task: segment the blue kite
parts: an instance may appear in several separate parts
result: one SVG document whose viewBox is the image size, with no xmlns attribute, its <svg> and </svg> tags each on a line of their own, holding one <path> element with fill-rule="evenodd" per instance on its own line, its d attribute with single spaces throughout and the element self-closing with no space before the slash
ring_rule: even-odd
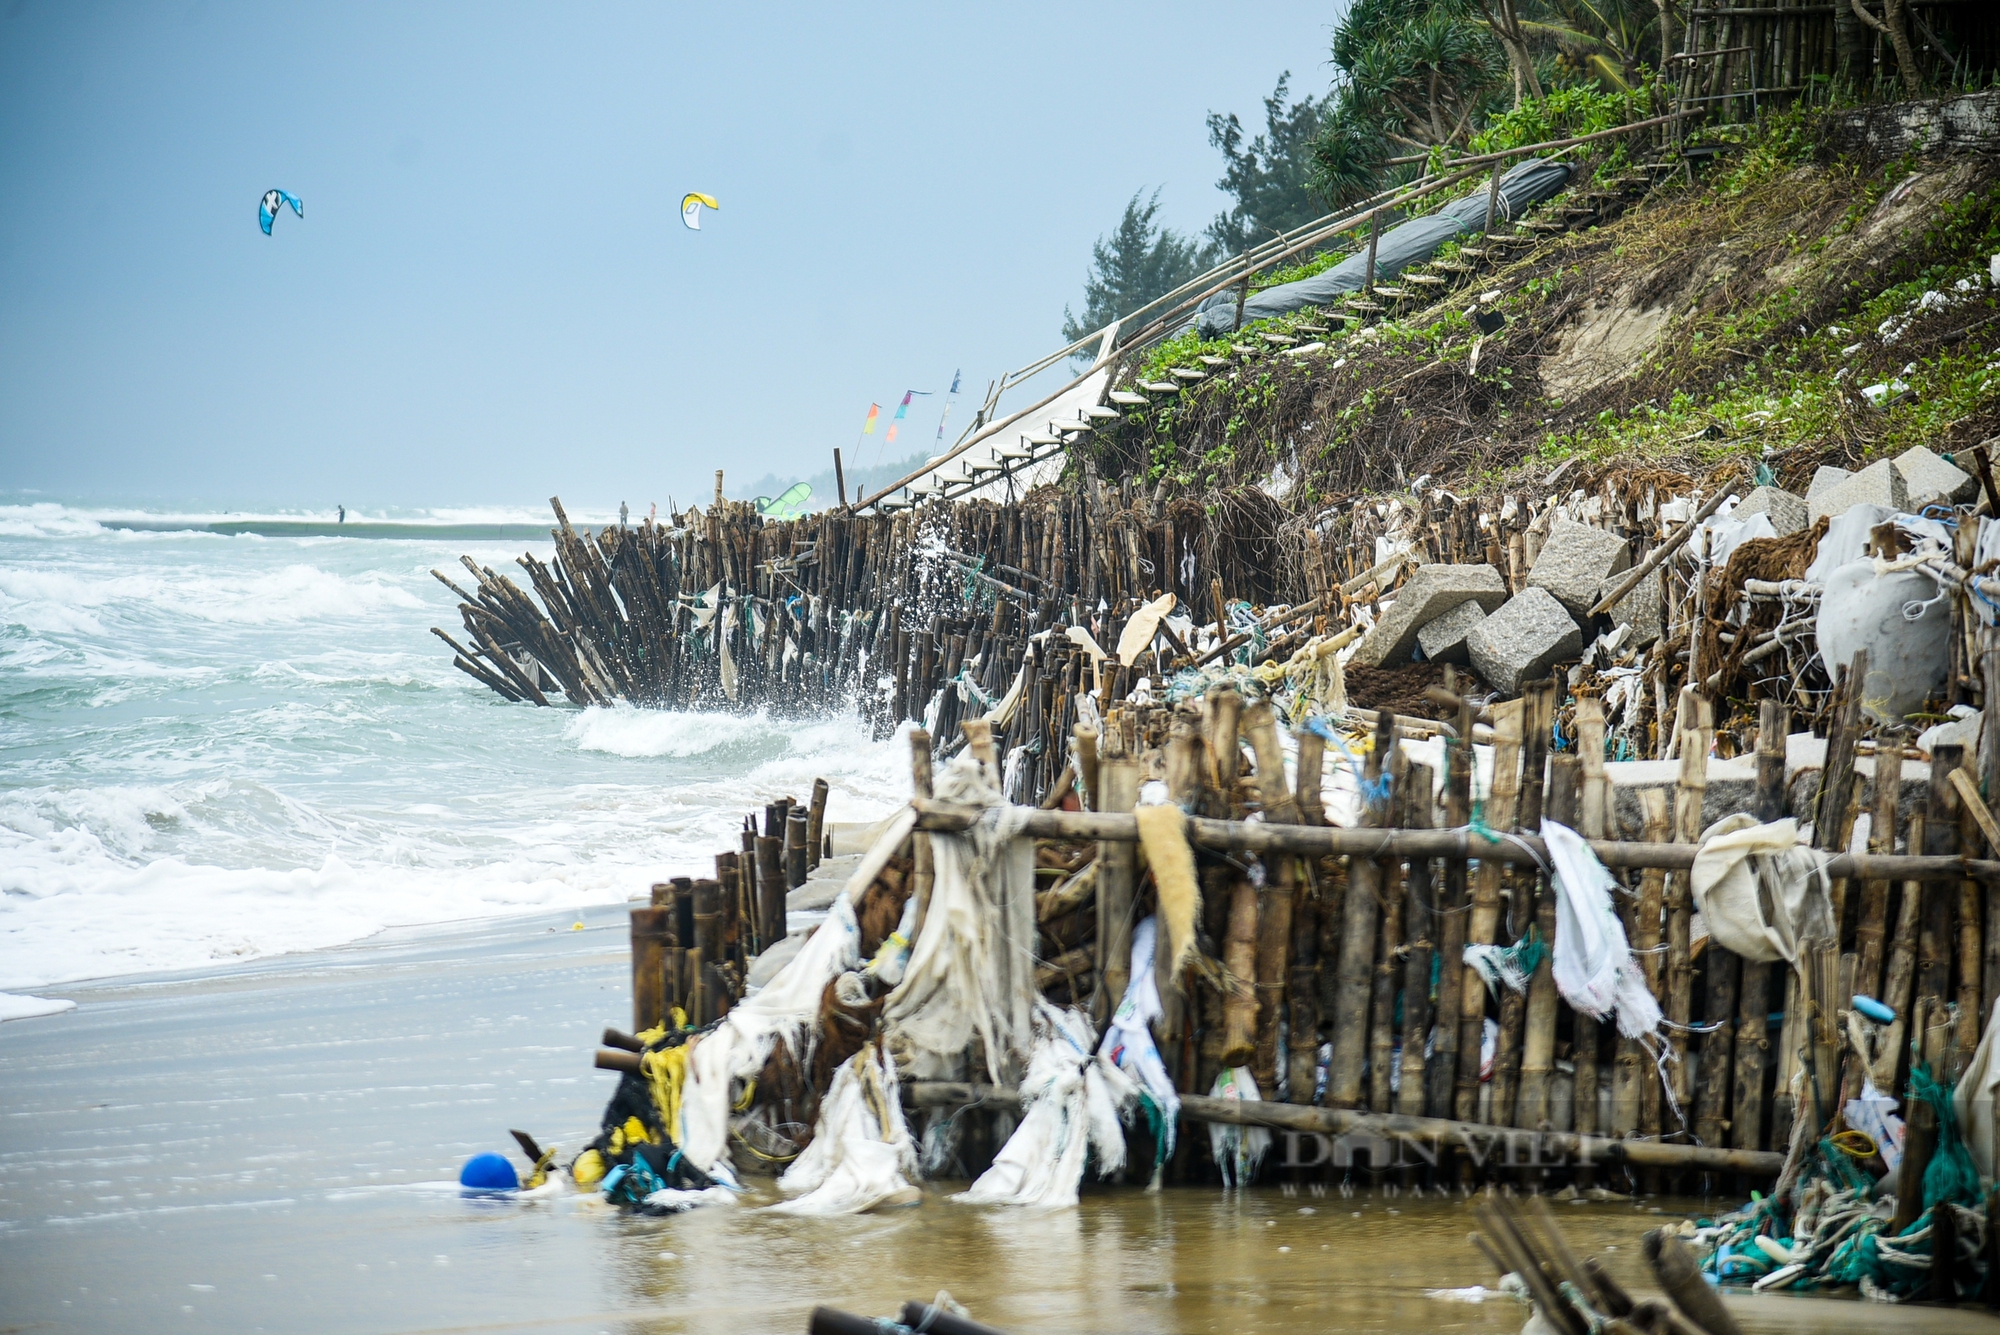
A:
<svg viewBox="0 0 2000 1335">
<path fill-rule="evenodd" d="M 289 204 L 297 217 L 303 218 L 303 205 L 300 199 L 281 189 L 271 189 L 264 194 L 260 203 L 259 214 L 262 231 L 267 236 L 272 235 L 273 224 L 283 205 Z"/>
</svg>

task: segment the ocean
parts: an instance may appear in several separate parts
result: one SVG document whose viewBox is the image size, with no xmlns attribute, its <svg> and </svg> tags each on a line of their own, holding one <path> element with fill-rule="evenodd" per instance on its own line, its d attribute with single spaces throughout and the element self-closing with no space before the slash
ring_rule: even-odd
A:
<svg viewBox="0 0 2000 1335">
<path fill-rule="evenodd" d="M 359 940 L 383 929 L 624 901 L 666 876 L 712 871 L 714 854 L 734 844 L 743 813 L 785 793 L 805 798 L 815 776 L 831 782 L 831 819 L 874 819 L 908 790 L 895 743 L 875 741 L 855 714 L 813 719 L 510 705 L 454 668 L 432 625 L 460 636 L 456 599 L 429 574 L 435 568 L 465 584 L 461 553 L 506 574 L 524 549 L 548 559 L 550 542 L 226 535 L 177 528 L 226 518 L 52 504 L 0 506 L 0 993 L 117 974 L 188 969 Z M 545 515 L 528 510 L 348 516 L 419 524 L 546 523 Z"/>
</svg>

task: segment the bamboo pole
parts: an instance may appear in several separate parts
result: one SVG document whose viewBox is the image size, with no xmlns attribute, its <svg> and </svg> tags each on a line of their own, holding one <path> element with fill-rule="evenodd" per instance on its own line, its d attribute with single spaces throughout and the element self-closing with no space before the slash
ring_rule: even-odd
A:
<svg viewBox="0 0 2000 1335">
<path fill-rule="evenodd" d="M 1395 1111 L 1408 1115 L 1424 1115 L 1427 1103 L 1427 1070 L 1424 1046 L 1432 1027 L 1431 988 L 1435 943 L 1438 927 L 1433 905 L 1434 895 L 1430 859 L 1414 858 L 1408 863 L 1405 878 L 1402 1053 Z M 1429 766 L 1410 764 L 1401 818 L 1408 827 L 1425 828 L 1433 824 L 1433 776 Z"/>
<path fill-rule="evenodd" d="M 666 1016 L 665 975 L 668 922 L 673 910 L 664 908 L 634 908 L 630 914 L 630 936 L 634 1031 L 639 1032 L 659 1025 Z"/>
<path fill-rule="evenodd" d="M 1639 897 L 1635 911 L 1636 933 L 1631 942 L 1645 969 L 1648 988 L 1657 997 L 1664 996 L 1665 962 L 1659 949 L 1662 942 L 1665 875 L 1661 869 L 1647 868 L 1641 876 Z M 1662 1130 L 1661 1102 L 1662 1082 L 1652 1076 L 1651 1064 L 1635 1038 L 1621 1042 L 1620 1063 L 1633 1068 L 1639 1099 L 1638 1131 L 1648 1137 L 1658 1137 Z M 1671 826 L 1666 795 L 1656 788 L 1641 792 L 1645 832 L 1650 841 L 1665 842 L 1670 836 Z M 1625 1043 L 1632 1045 L 1628 1054 Z"/>
<path fill-rule="evenodd" d="M 1463 967 L 1457 1073 L 1454 1089 L 1454 1112 L 1460 1120 L 1471 1120 L 1477 1112 L 1487 993 L 1484 981 L 1469 965 Z M 1518 765 L 1521 734 L 1522 702 L 1517 700 L 1494 706 L 1493 771 L 1485 821 L 1493 829 L 1507 829 L 1512 825 L 1519 791 Z M 1497 840 L 1489 850 L 1482 850 L 1477 877 L 1473 884 L 1466 944 L 1493 944 L 1499 923 L 1500 908 L 1501 850 L 1510 845 Z"/>
<path fill-rule="evenodd" d="M 1259 903 L 1257 887 L 1248 877 L 1239 877 L 1231 883 L 1223 959 L 1227 986 L 1223 1006 L 1223 1030 L 1218 1059 L 1222 1068 L 1246 1066 L 1255 1054 L 1258 1010 L 1255 986 Z"/>
<path fill-rule="evenodd" d="M 1786 808 L 1785 775 L 1787 759 L 1787 737 L 1790 713 L 1780 701 L 1766 699 L 1760 702 L 1757 741 L 1757 791 L 1755 815 L 1759 822 L 1768 823 L 1783 818 Z"/>
<path fill-rule="evenodd" d="M 1852 978 L 1854 992 L 1878 997 L 1883 979 L 1884 949 L 1892 885 L 1886 878 L 1870 878 L 1862 882 L 1855 933 L 1855 963 Z M 1871 813 L 1869 847 L 1872 853 L 1893 853 L 1896 839 L 1897 816 L 1904 756 L 1900 744 L 1878 744 L 1874 758 L 1874 800 Z M 1841 1083 L 1841 1102 L 1859 1096 L 1867 1069 L 1865 1054 L 1847 1053 Z"/>
<path fill-rule="evenodd" d="M 1468 913 L 1468 867 L 1462 856 L 1444 859 L 1444 878 L 1439 942 L 1438 993 L 1431 1052 L 1426 1068 L 1425 1113 L 1432 1116 L 1445 1116 L 1454 1112 L 1454 1082 L 1457 1077 L 1463 988 L 1467 974 L 1461 963 L 1466 938 Z M 1469 817 L 1473 751 L 1470 741 L 1449 739 L 1444 742 L 1446 825 L 1456 828 L 1464 825 Z M 1468 702 L 1460 701 L 1460 720 L 1469 723 L 1471 709 Z"/>
<path fill-rule="evenodd" d="M 1498 842 L 1464 829 L 1419 830 L 1293 826 L 1192 817 L 1188 822 L 1189 840 L 1197 848 L 1264 854 L 1289 853 L 1297 856 L 1369 858 L 1394 857 L 1466 858 L 1531 867 L 1547 854 L 1541 837 L 1521 832 Z M 1948 881 L 1967 875 L 1983 882 L 2000 881 L 2000 861 L 1963 858 L 1955 855 L 1905 856 L 1833 855 L 1824 865 L 1828 877 L 1923 877 Z M 1021 836 L 1067 840 L 1137 842 L 1137 824 L 1132 816 L 1043 810 L 1016 807 Z M 1607 867 L 1684 871 L 1692 866 L 1698 847 L 1661 842 L 1596 841 L 1588 845 Z M 963 832 L 978 820 L 978 809 L 936 800 L 914 801 L 920 831 Z"/>
<path fill-rule="evenodd" d="M 720 894 L 720 886 L 713 880 L 702 879 L 694 881 L 693 892 L 695 937 L 700 958 L 697 986 L 699 1001 L 698 1025 L 709 1024 L 725 1015 L 731 1006 L 722 971 L 723 949 Z"/>
<path fill-rule="evenodd" d="M 1264 883 L 1260 886 L 1255 974 L 1257 1001 L 1257 1036 L 1252 1069 L 1261 1089 L 1276 1092 L 1279 1081 L 1278 1048 L 1283 1000 L 1289 984 L 1297 858 L 1281 854 L 1266 861 Z M 1242 723 L 1256 758 L 1256 781 L 1265 821 L 1296 825 L 1299 811 L 1285 779 L 1283 760 L 1271 707 L 1261 700 L 1246 709 Z M 1291 1092 L 1296 1101 L 1302 1091 Z M 1302 1093 L 1309 1101 L 1310 1089 Z"/>
<path fill-rule="evenodd" d="M 1941 1012 L 1947 997 L 1952 951 L 1952 923 L 1957 897 L 1950 882 L 1936 881 L 1924 884 L 1922 909 L 1919 920 L 1916 994 L 1918 1007 Z M 1958 852 L 1958 794 L 1946 777 L 1962 764 L 1963 748 L 1953 743 L 1933 746 L 1929 805 L 1927 811 L 1925 852 L 1936 856 Z M 1948 1073 L 1933 1067 L 1940 1079 L 1951 1079 Z"/>
<path fill-rule="evenodd" d="M 922 931 L 934 882 L 934 852 L 928 834 L 922 831 L 920 821 L 918 831 L 911 836 L 911 892 L 918 905 L 912 940 Z M 924 729 L 911 729 L 908 739 L 911 763 L 913 802 L 920 804 L 930 799 L 933 789 L 931 737 Z"/>
<path fill-rule="evenodd" d="M 1531 975 L 1528 991 L 1519 1090 L 1513 1125 L 1532 1128 L 1548 1127 L 1551 1121 L 1559 999 L 1552 969 L 1552 953 L 1556 935 L 1556 901 L 1553 887 L 1545 883 L 1538 887 L 1535 926 L 1551 950 Z M 1573 827 L 1577 822 L 1575 811 L 1580 801 L 1580 760 L 1573 755 L 1551 757 L 1548 793 L 1548 819 Z"/>
<path fill-rule="evenodd" d="M 1376 863 L 1380 887 L 1379 936 L 1375 951 L 1373 984 L 1371 989 L 1368 1052 L 1368 1107 L 1377 1112 L 1394 1111 L 1395 1060 L 1394 1056 L 1396 1000 L 1401 971 L 1396 953 L 1402 945 L 1406 900 L 1399 861 L 1384 858 Z M 1387 824 L 1403 824 L 1410 797 L 1410 767 L 1397 747 L 1389 751 L 1387 772 L 1393 789 L 1386 817 Z"/>
<path fill-rule="evenodd" d="M 1676 838 L 1682 844 L 1699 844 L 1702 829 L 1708 753 L 1713 737 L 1713 707 L 1707 699 L 1696 695 L 1691 702 L 1691 727 L 1683 734 L 1681 775 L 1676 798 Z M 1665 1012 L 1670 1023 L 1685 1027 L 1691 1019 L 1692 1003 L 1691 915 L 1692 899 L 1689 873 L 1676 872 L 1667 879 L 1666 902 L 1668 983 Z M 1685 1028 L 1674 1030 L 1668 1040 L 1674 1059 L 1670 1067 L 1673 1092 L 1684 1131 L 1693 1103 Z"/>
<path fill-rule="evenodd" d="M 830 792 L 829 784 L 822 778 L 816 778 L 813 784 L 808 815 L 807 832 L 807 856 L 808 870 L 816 869 L 821 861 L 825 830 L 825 813 Z"/>
<path fill-rule="evenodd" d="M 1771 964 L 1759 961 L 1743 961 L 1739 975 L 1738 1012 L 1733 1036 L 1734 1068 L 1728 1143 L 1737 1148 L 1755 1149 L 1765 1144 L 1763 1133 L 1766 1109 L 1766 1077 L 1770 1067 L 1770 1035 L 1769 1031 Z"/>
<path fill-rule="evenodd" d="M 1879 999 L 1893 1010 L 1895 1018 L 1889 1025 L 1872 1074 L 1877 1088 L 1885 1091 L 1900 1090 L 1907 1051 L 1918 954 L 1918 941 L 1923 903 L 1922 882 L 1908 879 L 1901 884 L 1896 927 L 1892 934 L 1885 980 Z M 1908 823 L 1907 843 L 1914 847 L 1923 847 L 1926 837 L 1927 814 L 1915 812 Z"/>
<path fill-rule="evenodd" d="M 1098 1023 L 1102 1025 L 1123 999 L 1131 974 L 1131 949 L 1137 874 L 1137 851 L 1134 843 L 1122 841 L 1100 842 L 1097 855 L 1097 962 L 1100 984 L 1093 1007 Z M 1101 759 L 1098 773 L 1103 786 L 1102 798 L 1106 812 L 1129 813 L 1136 803 L 1140 779 L 1138 762 L 1122 757 Z"/>
<path fill-rule="evenodd" d="M 784 849 L 785 877 L 788 889 L 797 889 L 804 885 L 808 877 L 808 841 L 809 817 L 806 809 L 794 806 L 788 810 L 784 826 Z"/>
<path fill-rule="evenodd" d="M 1361 1101 L 1363 1070 L 1369 1042 L 1368 1011 L 1381 896 L 1381 869 L 1373 859 L 1355 858 L 1349 864 L 1349 888 L 1345 898 L 1342 937 L 1334 987 L 1333 1032 L 1326 1101 L 1333 1108 L 1354 1108 Z M 1379 828 L 1385 819 L 1386 796 L 1376 791 L 1387 755 L 1396 743 L 1392 718 L 1378 725 L 1374 745 L 1364 760 L 1362 826 Z"/>
<path fill-rule="evenodd" d="M 1972 1064 L 1986 1012 L 1982 990 L 1982 913 L 1984 896 L 1978 882 L 1967 878 L 1957 882 L 1956 911 L 1957 939 L 1955 1041 L 1948 1077 L 1954 1081 Z M 1980 816 L 1990 821 L 1967 769 L 1951 771 L 1951 778 L 1958 792 L 1960 811 L 1957 848 L 1961 851 L 1978 850 L 1984 837 Z"/>
<path fill-rule="evenodd" d="M 1321 915 L 1326 908 L 1317 879 L 1309 873 L 1293 897 L 1290 971 L 1286 995 L 1287 1021 L 1288 1083 L 1291 1102 L 1310 1102 L 1314 1094 L 1318 1048 Z M 1324 740 L 1307 728 L 1294 733 L 1297 743 L 1296 800 L 1304 823 L 1324 825 L 1321 791 L 1323 776 Z"/>
</svg>

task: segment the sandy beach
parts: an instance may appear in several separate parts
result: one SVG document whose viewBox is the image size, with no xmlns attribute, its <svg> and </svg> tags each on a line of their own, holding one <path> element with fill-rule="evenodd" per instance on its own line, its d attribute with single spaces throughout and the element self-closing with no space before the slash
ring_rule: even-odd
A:
<svg viewBox="0 0 2000 1335">
<path fill-rule="evenodd" d="M 593 1128 L 612 1078 L 588 1067 L 598 1028 L 629 1010 L 624 909 L 607 909 L 384 934 L 359 944 L 195 973 L 111 980 L 58 991 L 79 1003 L 69 1014 L 0 1025 L 0 1321 L 10 1329 L 397 1332 L 470 1330 L 799 1332 L 816 1302 L 878 1314 L 946 1287 L 977 1315 L 1015 1332 L 1519 1330 L 1526 1310 L 1496 1296 L 1475 1305 L 1425 1295 L 1493 1281 L 1466 1243 L 1467 1203 L 1263 1188 L 1232 1196 L 1207 1187 L 1089 1192 L 1077 1209 L 1042 1213 L 957 1206 L 944 1199 L 958 1184 L 931 1183 L 921 1207 L 845 1219 L 788 1219 L 747 1209 L 774 1196 L 760 1179 L 744 1203 L 665 1220 L 631 1217 L 567 1191 L 539 1200 L 467 1200 L 454 1184 L 457 1166 L 479 1149 L 507 1150 L 512 1126 L 569 1149 Z M 1972 1313 L 1900 1312 L 1860 1303 L 1732 1302 L 1750 1328 L 1993 1330 L 1995 1322 Z M 1570 1206 L 1565 1216 L 1637 1288 L 1645 1286 L 1636 1238 L 1661 1219 L 1648 1205 Z"/>
</svg>

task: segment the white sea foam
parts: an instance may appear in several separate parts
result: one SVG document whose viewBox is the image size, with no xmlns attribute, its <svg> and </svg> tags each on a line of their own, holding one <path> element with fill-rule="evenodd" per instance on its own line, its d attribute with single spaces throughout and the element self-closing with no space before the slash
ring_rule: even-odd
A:
<svg viewBox="0 0 2000 1335">
<path fill-rule="evenodd" d="M 574 716 L 565 726 L 564 736 L 582 749 L 629 757 L 693 757 L 767 741 L 774 730 L 765 714 L 739 715 L 655 711 L 617 705 L 609 707 L 591 707 Z"/>
<path fill-rule="evenodd" d="M 623 901 L 662 877 L 704 871 L 735 840 L 743 815 L 784 794 L 804 798 L 816 776 L 830 780 L 832 820 L 874 820 L 907 791 L 906 745 L 873 740 L 855 717 L 804 720 L 615 709 L 537 709 L 505 703 L 455 670 L 428 627 L 456 624 L 452 598 L 428 575 L 464 547 L 499 569 L 512 553 L 471 543 L 413 552 L 410 544 L 313 539 L 234 540 L 184 534 L 114 532 L 60 506 L 0 507 L 0 715 L 10 721 L 0 760 L 0 987 L 21 990 L 106 974 L 187 968 L 351 941 L 388 927 Z"/>
<path fill-rule="evenodd" d="M 415 608 L 423 605 L 411 591 L 376 574 L 349 578 L 301 562 L 273 571 L 242 575 L 183 570 L 91 577 L 63 570 L 0 568 L 0 616 L 34 630 L 95 632 L 102 629 L 88 610 L 133 605 L 219 623 L 264 624 L 314 619 L 368 616 L 392 608 Z"/>
</svg>

